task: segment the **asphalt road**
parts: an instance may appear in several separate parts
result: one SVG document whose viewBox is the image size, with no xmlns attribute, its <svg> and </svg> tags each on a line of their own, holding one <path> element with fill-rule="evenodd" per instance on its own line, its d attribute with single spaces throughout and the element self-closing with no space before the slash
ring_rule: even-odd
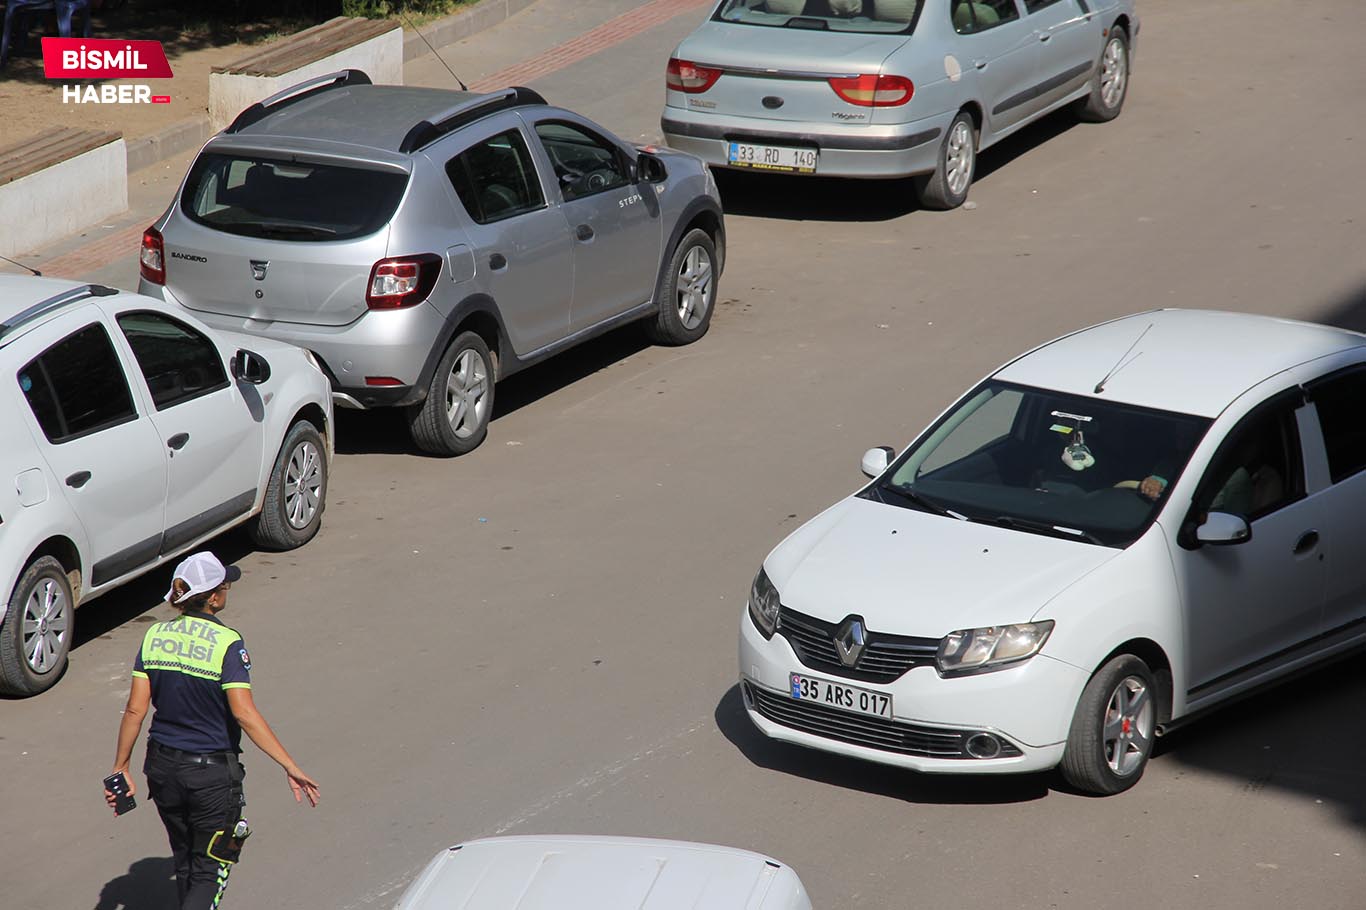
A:
<svg viewBox="0 0 1366 910">
<path fill-rule="evenodd" d="M 616 833 L 715 841 L 765 851 L 795 866 L 819 907 L 1360 908 L 1366 904 L 1366 785 L 1362 772 L 1366 658 L 1356 658 L 1235 707 L 1166 741 L 1137 789 L 1106 800 L 1072 795 L 1050 776 L 1009 779 L 921 777 L 765 742 L 747 724 L 735 688 L 735 637 L 748 584 L 763 555 L 796 525 L 860 484 L 859 455 L 872 444 L 901 445 L 966 386 L 1021 349 L 1091 322 L 1156 306 L 1215 307 L 1366 326 L 1366 67 L 1358 65 L 1366 8 L 1353 1 L 1212 0 L 1201 4 L 1147 1 L 1128 107 L 1114 124 L 1078 127 L 1061 115 L 982 155 L 972 211 L 918 212 L 907 186 L 772 178 L 723 181 L 732 249 L 711 334 L 689 349 L 655 349 L 625 330 L 498 387 L 498 416 L 482 449 L 454 462 L 413 455 L 393 414 L 346 415 L 323 533 L 305 549 L 286 555 L 255 554 L 238 534 L 217 543 L 246 570 L 226 615 L 253 650 L 257 702 L 324 793 L 319 810 L 295 807 L 274 764 L 248 746 L 249 817 L 257 832 L 227 894 L 228 907 L 388 908 L 421 863 L 447 843 L 497 833 Z M 162 908 L 171 893 L 164 835 L 150 807 L 113 820 L 100 802 L 132 656 L 147 622 L 164 617 L 162 574 L 89 605 L 68 676 L 47 696 L 0 704 L 0 903 L 6 908 Z M 701 11 L 675 19 L 533 84 L 631 138 L 656 135 L 664 57 Z M 485 72 L 519 61 L 509 24 L 460 61 Z"/>
</svg>

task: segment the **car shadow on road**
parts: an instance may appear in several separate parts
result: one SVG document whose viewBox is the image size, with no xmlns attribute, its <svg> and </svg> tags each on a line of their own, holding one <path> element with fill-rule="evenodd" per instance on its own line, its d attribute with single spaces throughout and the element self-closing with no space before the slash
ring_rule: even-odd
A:
<svg viewBox="0 0 1366 910">
<path fill-rule="evenodd" d="M 496 387 L 492 426 L 496 428 L 497 421 L 625 359 L 651 346 L 640 325 L 632 323 L 592 339 L 499 382 Z M 337 410 L 336 451 L 340 454 L 409 454 L 420 457 L 426 455 L 412 444 L 404 411 L 395 407 L 371 411 Z"/>
<path fill-rule="evenodd" d="M 1366 653 L 1361 653 L 1222 709 L 1160 739 L 1155 763 L 1174 763 L 1197 773 L 1221 775 L 1239 781 L 1245 794 L 1279 790 L 1314 799 L 1332 807 L 1356 828 L 1366 828 L 1366 775 L 1361 774 L 1361 756 L 1366 749 L 1366 732 L 1360 722 L 1360 707 L 1366 700 Z"/>
<path fill-rule="evenodd" d="M 735 684 L 724 694 L 713 713 L 719 731 L 748 759 L 757 766 L 818 782 L 913 803 L 934 804 L 1000 804 L 1033 801 L 1047 796 L 1051 781 L 1051 775 L 924 775 L 905 770 L 805 748 L 769 739 L 755 728 L 746 714 L 739 686 Z"/>
<path fill-rule="evenodd" d="M 719 169 L 714 169 L 726 214 L 778 219 L 824 222 L 876 222 L 893 220 L 920 210 L 911 179 L 884 179 L 870 180 L 827 177 L 812 177 Z M 981 183 L 1020 157 L 1049 142 L 1078 125 L 1078 121 L 1070 111 L 1062 110 L 1048 116 L 984 151 L 978 159 L 973 183 Z"/>
<path fill-rule="evenodd" d="M 173 860 L 169 857 L 149 857 L 133 862 L 126 873 L 110 880 L 101 890 L 93 910 L 173 910 L 177 904 Z"/>
</svg>

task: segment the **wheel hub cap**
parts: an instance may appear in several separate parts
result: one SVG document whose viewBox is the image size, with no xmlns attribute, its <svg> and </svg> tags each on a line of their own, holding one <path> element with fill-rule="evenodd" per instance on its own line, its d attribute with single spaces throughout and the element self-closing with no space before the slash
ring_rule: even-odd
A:
<svg viewBox="0 0 1366 910">
<path fill-rule="evenodd" d="M 1103 751 L 1106 762 L 1112 772 L 1121 777 L 1129 776 L 1140 769 L 1151 748 L 1154 724 L 1154 708 L 1146 682 L 1132 675 L 1123 680 L 1112 693 L 1106 708 L 1103 731 Z"/>
<path fill-rule="evenodd" d="M 971 131 L 965 122 L 959 121 L 953 127 L 948 139 L 948 146 L 945 163 L 947 184 L 954 195 L 960 195 L 966 190 L 971 176 L 974 151 Z"/>
<path fill-rule="evenodd" d="M 322 463 L 319 451 L 311 441 L 305 441 L 298 444 L 291 453 L 286 469 L 285 482 L 285 513 L 288 523 L 296 530 L 301 530 L 309 525 L 317 514 L 321 499 L 321 490 L 323 482 Z"/>
<path fill-rule="evenodd" d="M 712 282 L 712 265 L 710 257 L 702 247 L 694 246 L 685 256 L 678 273 L 677 288 L 677 305 L 679 318 L 686 329 L 694 329 L 702 322 L 711 298 Z"/>
<path fill-rule="evenodd" d="M 46 577 L 35 588 L 26 601 L 21 620 L 22 645 L 25 661 L 35 673 L 46 673 L 55 668 L 66 648 L 69 625 L 68 617 L 69 605 L 65 594 L 58 583 Z"/>
<path fill-rule="evenodd" d="M 478 431 L 485 419 L 488 405 L 487 398 L 489 379 L 483 360 L 475 351 L 466 349 L 457 358 L 447 382 L 446 407 L 448 419 L 457 437 L 466 438 Z"/>
</svg>

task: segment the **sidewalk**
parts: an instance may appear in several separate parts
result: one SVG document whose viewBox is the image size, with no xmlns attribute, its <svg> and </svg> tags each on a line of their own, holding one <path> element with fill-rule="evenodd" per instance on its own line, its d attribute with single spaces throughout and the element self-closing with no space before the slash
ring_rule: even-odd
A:
<svg viewBox="0 0 1366 910">
<path fill-rule="evenodd" d="M 533 5 L 473 37 L 439 48 L 440 56 L 472 90 L 486 90 L 511 84 L 525 84 L 548 77 L 686 13 L 698 13 L 711 0 L 538 0 Z M 116 220 L 15 258 L 52 276 L 87 280 L 128 289 L 137 288 L 137 252 L 143 230 L 165 210 L 195 154 L 195 148 L 130 174 L 128 211 Z M 456 88 L 450 74 L 434 54 L 428 53 L 405 63 L 405 84 Z M 658 85 L 647 86 L 650 93 L 659 92 Z M 0 263 L 0 270 L 13 271 L 12 267 Z"/>
</svg>

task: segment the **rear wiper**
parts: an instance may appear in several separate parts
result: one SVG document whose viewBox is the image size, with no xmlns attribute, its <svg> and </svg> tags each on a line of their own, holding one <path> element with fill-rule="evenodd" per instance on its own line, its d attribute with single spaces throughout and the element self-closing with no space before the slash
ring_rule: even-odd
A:
<svg viewBox="0 0 1366 910">
<path fill-rule="evenodd" d="M 983 521 L 1018 530 L 1066 539 L 1083 540 L 1096 545 L 1105 546 L 1104 542 L 1094 534 L 1084 530 L 1076 529 L 1023 519 L 1011 516 L 1003 515 L 990 519 L 983 519 Z"/>
<path fill-rule="evenodd" d="M 968 521 L 967 517 L 944 506 L 933 500 L 926 497 L 907 486 L 898 486 L 885 484 L 874 487 L 875 490 L 890 492 L 906 499 L 922 509 L 938 515 L 951 517 L 961 521 Z"/>
</svg>

